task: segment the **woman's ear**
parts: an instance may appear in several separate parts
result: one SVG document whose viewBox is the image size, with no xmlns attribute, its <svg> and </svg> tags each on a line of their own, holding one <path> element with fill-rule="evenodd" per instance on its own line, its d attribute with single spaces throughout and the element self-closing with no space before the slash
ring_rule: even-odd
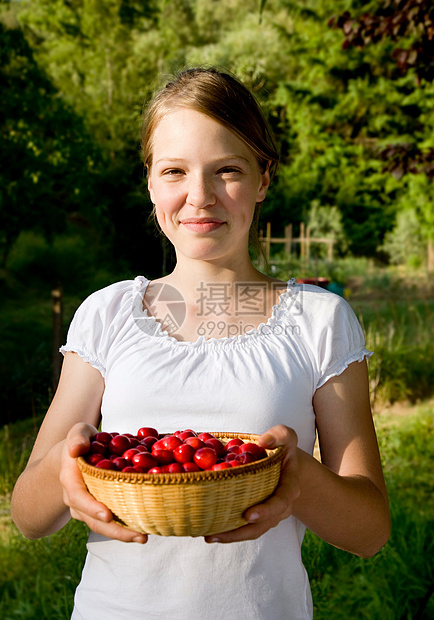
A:
<svg viewBox="0 0 434 620">
<path fill-rule="evenodd" d="M 149 166 L 150 165 L 146 165 L 147 183 L 148 190 L 151 200 L 152 203 L 155 204 L 155 200 L 154 200 L 152 184 L 151 177 L 151 172 Z"/>
<path fill-rule="evenodd" d="M 266 169 L 261 175 L 261 181 L 256 202 L 260 204 L 264 200 L 271 181 L 270 173 L 269 168 L 270 170 L 270 162 L 268 162 Z"/>
</svg>

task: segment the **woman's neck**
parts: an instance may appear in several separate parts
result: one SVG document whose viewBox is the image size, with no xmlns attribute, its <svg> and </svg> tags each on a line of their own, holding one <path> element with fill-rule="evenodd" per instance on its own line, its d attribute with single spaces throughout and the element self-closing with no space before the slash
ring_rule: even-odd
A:
<svg viewBox="0 0 434 620">
<path fill-rule="evenodd" d="M 238 282 L 254 282 L 269 281 L 268 277 L 257 270 L 249 259 L 230 265 L 223 265 L 213 262 L 193 260 L 179 260 L 172 273 L 163 279 L 177 288 L 183 295 L 185 299 L 192 299 L 197 297 L 197 288 L 205 285 L 209 286 L 213 284 L 220 285 L 226 284 L 230 286 Z"/>
</svg>

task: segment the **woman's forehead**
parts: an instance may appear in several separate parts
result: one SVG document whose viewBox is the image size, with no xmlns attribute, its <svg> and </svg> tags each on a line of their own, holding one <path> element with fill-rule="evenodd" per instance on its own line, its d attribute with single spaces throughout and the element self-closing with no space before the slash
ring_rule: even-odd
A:
<svg viewBox="0 0 434 620">
<path fill-rule="evenodd" d="M 176 108 L 161 119 L 154 130 L 152 147 L 154 163 L 161 156 L 176 158 L 180 157 L 185 158 L 191 153 L 199 153 L 212 149 L 215 157 L 224 156 L 240 157 L 250 161 L 254 155 L 251 150 L 233 131 L 214 119 L 200 112 L 186 108 Z"/>
</svg>

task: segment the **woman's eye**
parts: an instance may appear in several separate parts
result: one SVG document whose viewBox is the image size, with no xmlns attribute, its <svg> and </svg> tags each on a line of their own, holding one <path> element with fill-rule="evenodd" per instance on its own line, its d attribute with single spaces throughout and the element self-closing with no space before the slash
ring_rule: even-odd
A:
<svg viewBox="0 0 434 620">
<path fill-rule="evenodd" d="M 183 174 L 183 171 L 179 169 L 170 169 L 163 171 L 163 175 L 168 176 L 174 176 Z"/>
</svg>

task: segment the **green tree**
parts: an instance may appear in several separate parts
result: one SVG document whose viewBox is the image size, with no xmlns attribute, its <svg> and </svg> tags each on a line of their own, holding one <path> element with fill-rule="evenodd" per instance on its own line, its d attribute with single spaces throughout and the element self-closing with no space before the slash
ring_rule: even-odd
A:
<svg viewBox="0 0 434 620">
<path fill-rule="evenodd" d="M 270 220 L 277 235 L 287 223 L 307 223 L 313 200 L 328 208 L 338 206 L 351 253 L 374 255 L 393 224 L 398 207 L 397 198 L 410 189 L 400 178 L 396 166 L 391 177 L 392 155 L 382 160 L 386 147 L 410 143 L 428 153 L 432 138 L 432 86 L 418 86 L 413 68 L 402 75 L 392 55 L 394 45 L 387 37 L 372 46 L 342 48 L 342 31 L 329 27 L 331 4 L 325 0 L 262 0 L 260 16 L 257 0 L 221 0 L 217 3 L 206 0 L 149 0 L 145 2 L 78 0 L 22 0 L 13 4 L 36 58 L 52 80 L 61 96 L 78 112 L 106 156 L 106 176 L 99 189 L 104 200 L 108 198 L 110 221 L 115 223 L 118 254 L 138 246 L 133 232 L 144 229 L 143 209 L 147 207 L 137 146 L 137 136 L 141 108 L 161 76 L 191 64 L 219 65 L 234 71 L 250 86 L 262 104 L 279 140 L 282 157 L 280 172 L 263 208 L 263 221 Z M 332 6 L 337 15 L 380 3 L 338 0 Z M 419 159 L 418 169 L 433 165 L 425 159 Z"/>
<path fill-rule="evenodd" d="M 404 206 L 404 212 L 399 211 L 394 232 L 389 234 L 383 247 L 396 262 L 398 256 L 406 263 L 408 242 L 404 242 L 404 222 L 411 223 L 414 230 L 415 217 L 418 221 L 421 237 L 428 243 L 427 266 L 429 271 L 434 270 L 434 209 L 431 190 L 434 177 L 434 145 L 432 137 L 433 124 L 434 72 L 434 7 L 431 2 L 418 0 L 384 0 L 355 7 L 358 13 L 355 17 L 347 10 L 329 23 L 343 30 L 344 37 L 343 48 L 348 50 L 355 47 L 361 49 L 388 44 L 390 56 L 396 62 L 396 70 L 391 72 L 391 78 L 398 84 L 403 84 L 402 75 L 407 75 L 406 86 L 401 102 L 401 107 L 406 109 L 416 123 L 408 123 L 408 131 L 400 135 L 391 135 L 390 140 L 379 152 L 379 156 L 385 163 L 384 169 L 406 183 L 405 176 L 425 174 L 429 183 L 419 181 L 407 183 L 412 200 L 412 206 Z M 400 239 L 403 243 L 402 252 L 398 252 L 396 246 Z M 413 80 L 418 85 L 417 89 L 409 87 Z M 407 201 L 401 197 L 400 202 L 405 205 Z"/>
<path fill-rule="evenodd" d="M 94 185 L 96 168 L 98 164 L 98 151 L 86 134 L 78 117 L 59 97 L 55 88 L 36 62 L 32 51 L 19 28 L 9 28 L 0 22 L 0 237 L 1 267 L 5 268 L 9 253 L 20 232 L 31 229 L 40 230 L 48 239 L 65 228 L 68 218 L 79 211 L 88 222 L 98 218 L 100 206 L 95 199 Z"/>
</svg>

